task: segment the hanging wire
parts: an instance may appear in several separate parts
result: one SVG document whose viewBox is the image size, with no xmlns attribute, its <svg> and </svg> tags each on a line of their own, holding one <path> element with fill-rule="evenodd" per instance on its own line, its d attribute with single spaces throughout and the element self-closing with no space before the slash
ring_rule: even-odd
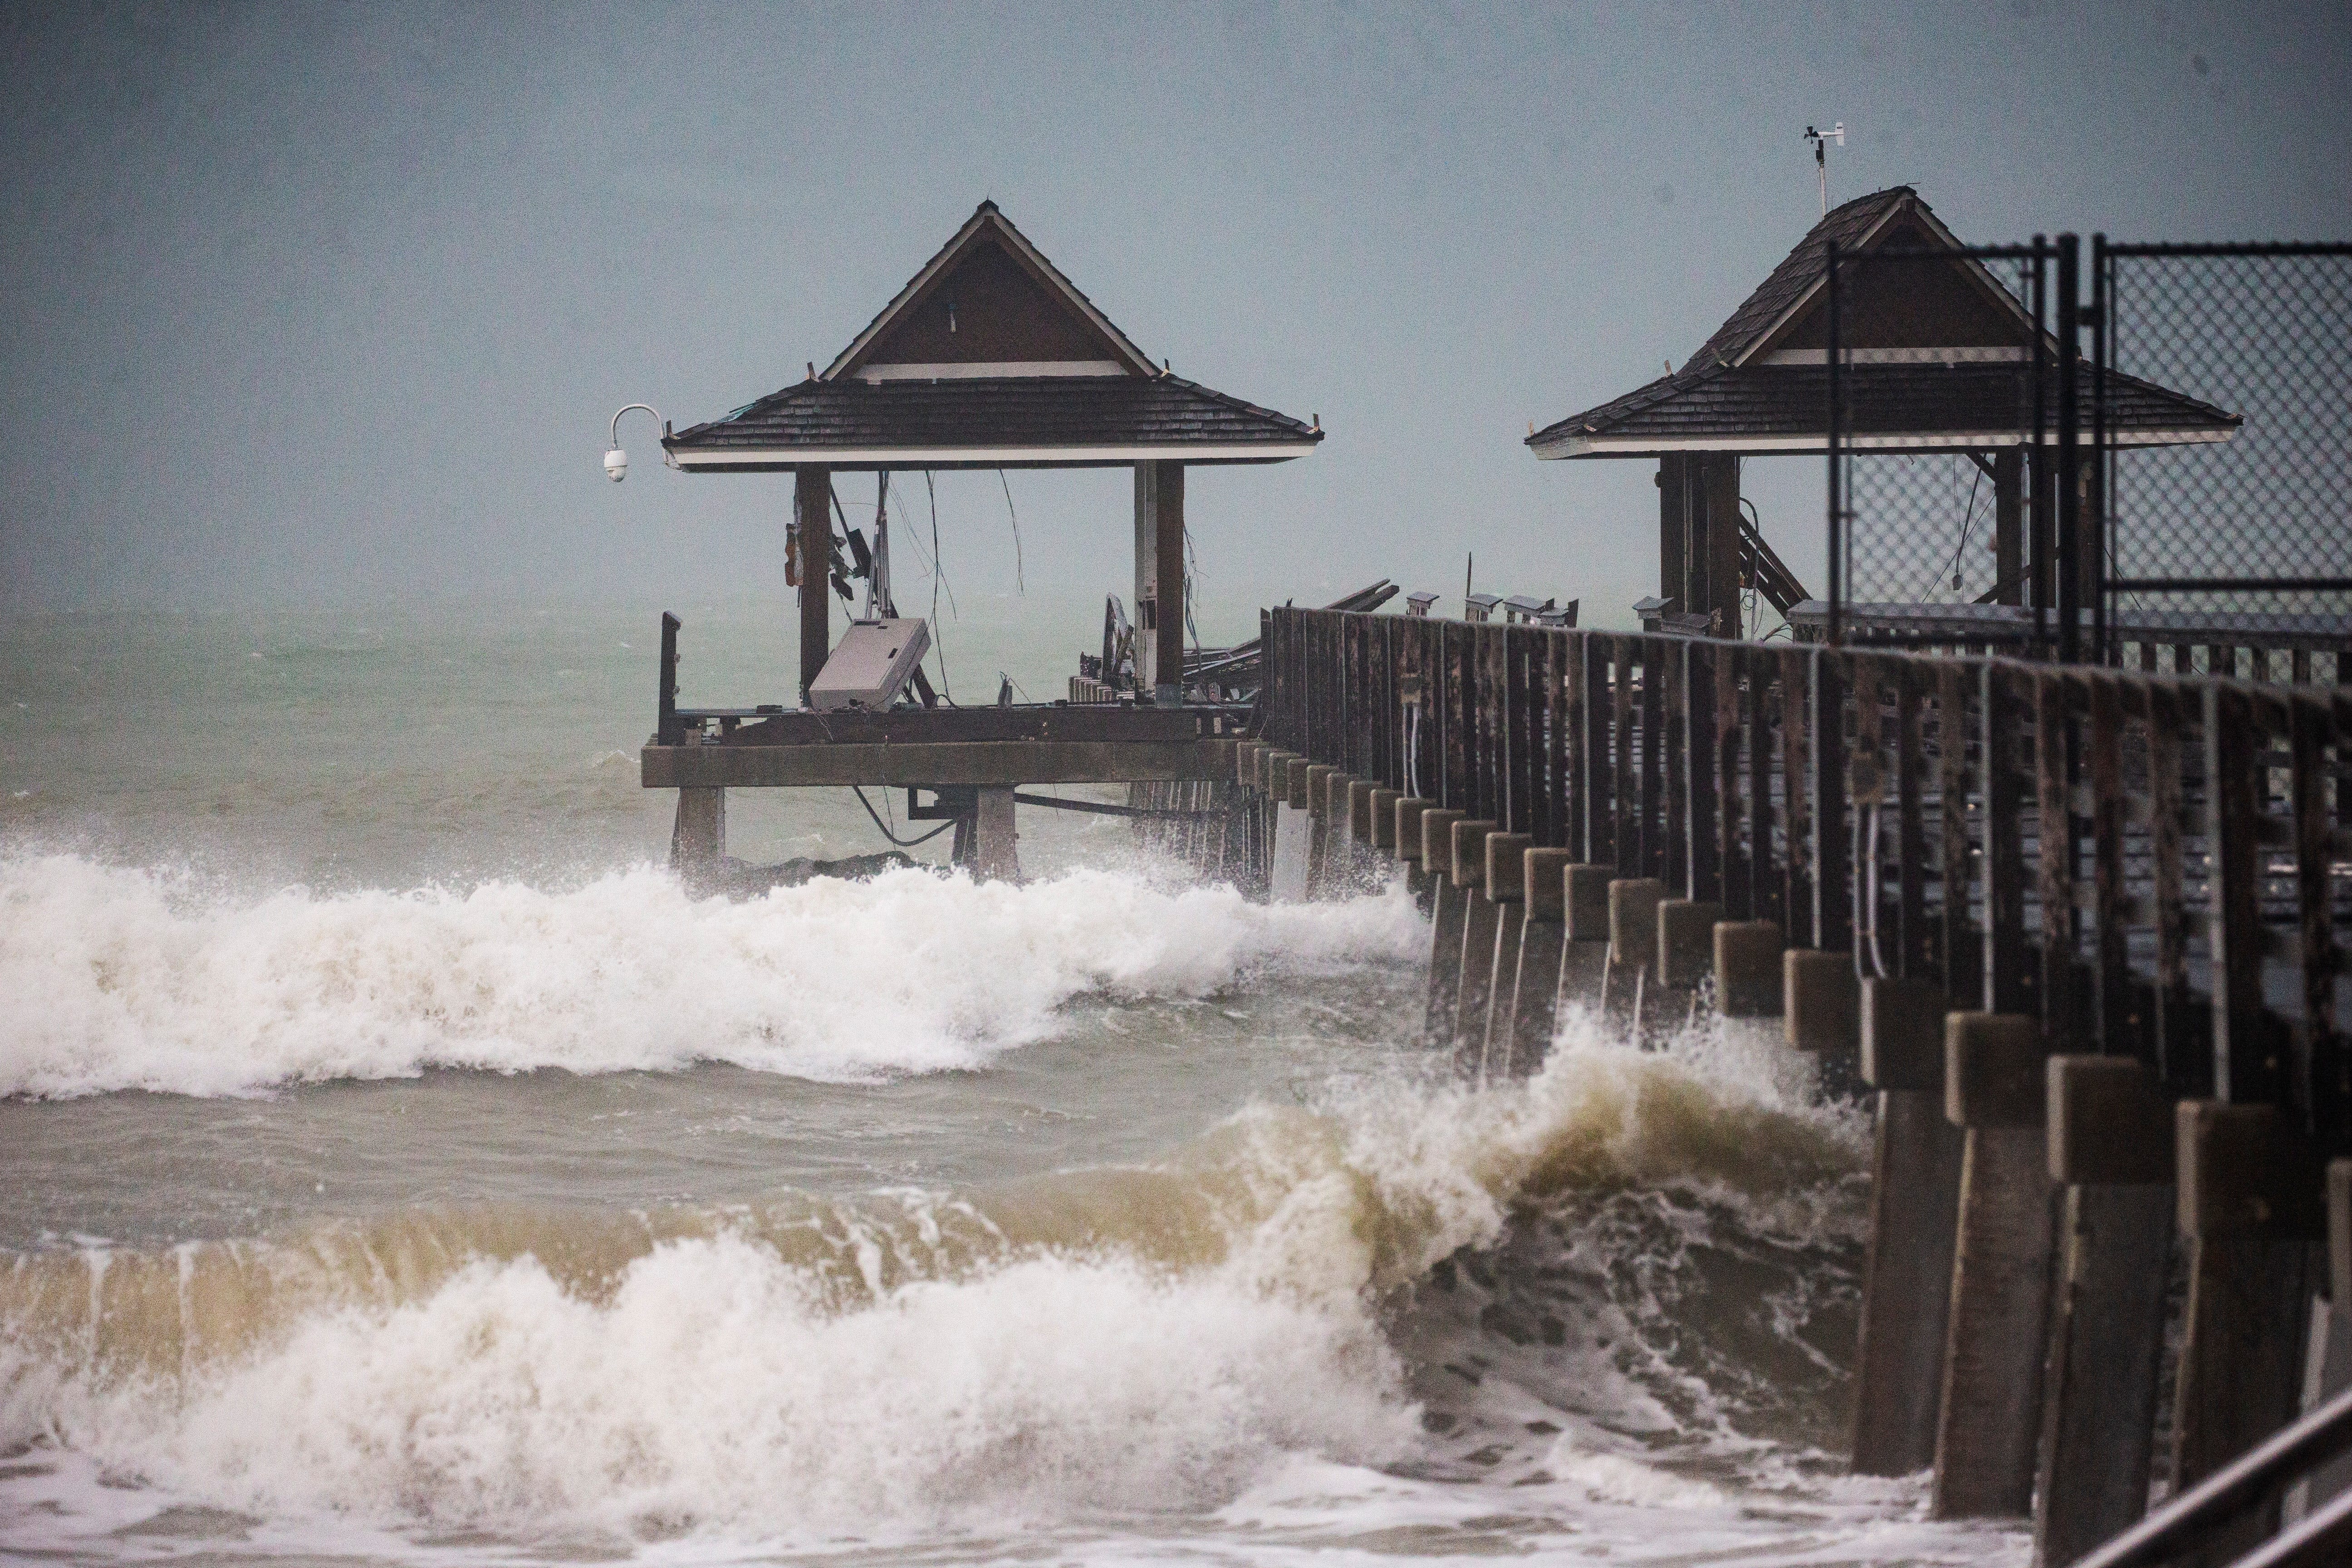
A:
<svg viewBox="0 0 2352 1568">
<path fill-rule="evenodd" d="M 1016 554 L 1016 587 L 1021 596 L 1025 596 L 1025 574 L 1023 563 L 1022 545 L 1017 516 L 1004 470 L 1001 468 L 997 470 L 1007 504 Z"/>
<path fill-rule="evenodd" d="M 950 707 L 958 706 L 952 698 L 937 612 L 940 595 L 944 586 L 947 592 L 951 615 L 960 619 L 951 587 L 946 577 L 939 538 L 934 476 L 930 470 L 925 470 L 931 536 L 931 560 L 932 588 L 930 626 L 940 673 L 941 696 Z"/>
<path fill-rule="evenodd" d="M 1961 562 L 1971 532 L 1978 492 L 1984 476 L 1982 468 L 1971 461 L 1970 466 L 1974 472 L 1967 501 L 1959 540 L 1946 568 L 1940 570 L 1917 596 L 1923 602 L 1929 599 L 1944 581 L 1945 569 L 1958 574 L 1961 569 Z M 1956 593 L 1959 591 L 1957 585 L 1952 591 Z"/>
<path fill-rule="evenodd" d="M 1183 611 L 1185 626 L 1191 636 L 1196 666 L 1205 662 L 1194 612 L 1197 596 L 1198 567 L 1192 536 L 1187 525 L 1182 533 L 1185 564 L 1183 589 Z"/>
<path fill-rule="evenodd" d="M 852 784 L 852 789 L 876 826 L 891 844 L 899 847 L 912 847 L 937 837 L 957 826 L 954 820 L 944 823 L 930 831 L 911 839 L 903 839 L 898 837 L 876 812 L 859 786 Z"/>
</svg>

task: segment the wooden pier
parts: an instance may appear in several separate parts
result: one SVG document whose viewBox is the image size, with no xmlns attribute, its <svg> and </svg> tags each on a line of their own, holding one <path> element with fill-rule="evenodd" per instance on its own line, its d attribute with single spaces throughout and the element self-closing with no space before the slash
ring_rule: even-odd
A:
<svg viewBox="0 0 2352 1568">
<path fill-rule="evenodd" d="M 1697 1005 L 1784 1019 L 1787 1039 L 1877 1100 L 1873 1226 L 1857 1361 L 1853 1464 L 1890 1476 L 1933 1467 L 1938 1516 L 2032 1516 L 2042 1563 L 2071 1563 L 2146 1511 L 2159 1430 L 2173 1490 L 2188 1489 L 2295 1417 L 2306 1394 L 2352 1384 L 2352 1333 L 2328 1321 L 2329 1157 L 2352 1152 L 2352 1054 L 2346 1051 L 2343 930 L 2352 914 L 2352 651 L 2298 649 L 2268 664 L 2281 684 L 1966 658 L 1281 609 L 1265 613 L 1265 730 L 1234 748 L 1241 802 L 1218 847 L 1240 880 L 1274 887 L 1295 855 L 1309 894 L 1399 862 L 1434 913 L 1427 1030 L 1470 1071 L 1496 1077 L 1535 1067 L 1563 999 L 1602 1003 L 1640 1031 L 1682 1023 Z M 2352 1163 L 2336 1167 L 2335 1276 L 2352 1279 Z M 2158 1412 L 2170 1281 L 2184 1279 L 2171 1408 Z M 2252 1540 L 2274 1495 L 2236 1526 Z"/>
</svg>

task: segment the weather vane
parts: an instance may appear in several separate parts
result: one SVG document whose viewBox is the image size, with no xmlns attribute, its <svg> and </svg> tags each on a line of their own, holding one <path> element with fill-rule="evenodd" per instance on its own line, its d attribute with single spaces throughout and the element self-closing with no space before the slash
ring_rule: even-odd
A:
<svg viewBox="0 0 2352 1568">
<path fill-rule="evenodd" d="M 1832 141 L 1843 147 L 1845 138 L 1845 128 L 1841 121 L 1825 132 L 1809 124 L 1803 136 L 1813 144 L 1820 184 L 1822 213 L 1824 217 L 1827 212 L 1826 147 Z"/>
</svg>

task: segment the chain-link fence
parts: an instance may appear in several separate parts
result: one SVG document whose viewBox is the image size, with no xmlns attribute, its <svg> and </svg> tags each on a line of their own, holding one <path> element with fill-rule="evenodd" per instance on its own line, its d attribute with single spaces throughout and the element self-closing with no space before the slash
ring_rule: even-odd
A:
<svg viewBox="0 0 2352 1568">
<path fill-rule="evenodd" d="M 2049 630 L 2045 607 L 2053 602 L 2052 451 L 2054 353 L 2048 319 L 2051 250 L 2038 242 L 2033 247 L 1834 252 L 1829 268 L 1826 394 L 1830 402 L 1830 594 L 1842 642 L 1962 641 L 1994 646 L 2037 640 Z"/>
<path fill-rule="evenodd" d="M 2136 640 L 2135 628 L 2176 626 L 2184 644 L 2198 631 L 2342 637 L 2352 632 L 2352 246 L 2113 246 L 2093 241 L 2096 446 L 2104 453 L 2105 612 L 2110 642 Z M 2134 406 L 2152 385 L 2192 402 L 2167 429 L 2135 422 Z"/>
</svg>

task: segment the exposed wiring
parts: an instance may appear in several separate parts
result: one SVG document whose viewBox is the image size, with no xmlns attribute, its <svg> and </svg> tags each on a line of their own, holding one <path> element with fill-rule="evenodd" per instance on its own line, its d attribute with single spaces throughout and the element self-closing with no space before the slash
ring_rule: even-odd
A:
<svg viewBox="0 0 2352 1568">
<path fill-rule="evenodd" d="M 1967 500 L 1960 537 L 1947 568 L 1957 575 L 1960 574 L 1961 563 L 1972 529 L 1977 495 L 1983 478 L 1983 470 L 1977 467 Z M 1918 597 L 1923 602 L 1927 600 L 1943 580 L 1943 571 L 1939 570 Z M 1959 592 L 1957 584 L 1952 591 Z"/>
<path fill-rule="evenodd" d="M 952 697 L 937 611 L 940 595 L 943 587 L 947 591 L 951 616 L 961 620 L 950 584 L 947 582 L 939 538 L 934 476 L 930 470 L 925 470 L 931 536 L 931 560 L 932 591 L 930 625 L 935 656 L 939 666 L 941 695 L 950 707 L 958 706 Z"/>
<path fill-rule="evenodd" d="M 1881 901 L 1878 881 L 1878 854 L 1880 822 L 1880 807 L 1874 804 L 1867 806 L 1867 830 L 1865 852 L 1856 865 L 1857 886 L 1853 892 L 1866 912 L 1865 925 L 1869 953 L 1874 974 L 1881 979 L 1889 977 L 1879 943 L 1879 908 Z"/>
<path fill-rule="evenodd" d="M 1016 554 L 1016 588 L 1021 596 L 1025 596 L 1025 574 L 1023 563 L 1022 544 L 1017 516 L 1004 470 L 999 468 L 998 473 L 1007 504 Z"/>
<path fill-rule="evenodd" d="M 954 819 L 945 823 L 929 832 L 910 839 L 901 839 L 888 827 L 876 812 L 859 786 L 853 784 L 852 789 L 876 826 L 891 844 L 899 847 L 910 847 L 919 845 L 950 830 L 958 825 Z"/>
</svg>

